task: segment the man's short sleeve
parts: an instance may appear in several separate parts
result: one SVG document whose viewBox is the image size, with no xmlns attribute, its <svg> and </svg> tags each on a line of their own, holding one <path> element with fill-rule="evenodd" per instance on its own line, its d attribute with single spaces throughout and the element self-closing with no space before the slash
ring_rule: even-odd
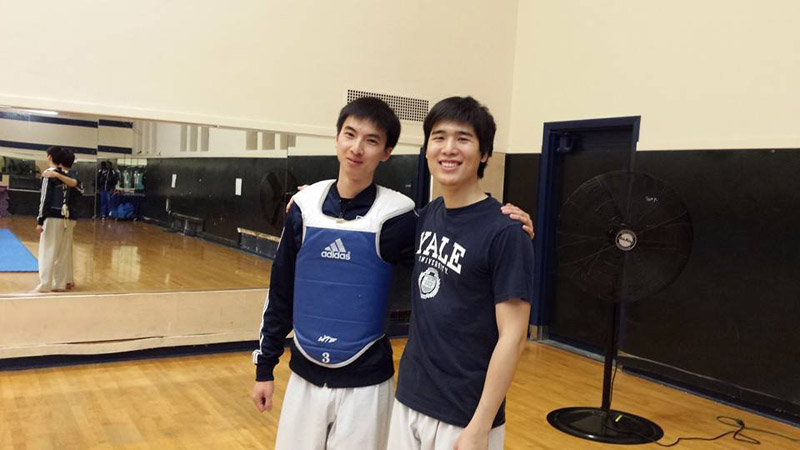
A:
<svg viewBox="0 0 800 450">
<path fill-rule="evenodd" d="M 494 237 L 490 249 L 490 267 L 492 279 L 494 302 L 499 303 L 514 298 L 519 298 L 532 303 L 534 291 L 534 258 L 533 243 L 521 227 L 515 224 L 504 228 Z"/>
<path fill-rule="evenodd" d="M 388 220 L 383 226 L 380 238 L 380 253 L 383 260 L 391 264 L 401 264 L 409 266 L 413 264 L 414 248 L 414 242 L 418 217 L 416 211 L 412 210 L 400 216 Z"/>
</svg>

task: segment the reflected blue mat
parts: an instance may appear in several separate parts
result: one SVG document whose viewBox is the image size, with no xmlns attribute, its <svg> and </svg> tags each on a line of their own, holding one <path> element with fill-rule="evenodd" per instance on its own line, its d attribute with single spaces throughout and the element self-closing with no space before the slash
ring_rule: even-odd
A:
<svg viewBox="0 0 800 450">
<path fill-rule="evenodd" d="M 0 229 L 0 272 L 38 272 L 38 263 L 35 257 L 29 251 L 16 237 L 9 229 Z"/>
</svg>

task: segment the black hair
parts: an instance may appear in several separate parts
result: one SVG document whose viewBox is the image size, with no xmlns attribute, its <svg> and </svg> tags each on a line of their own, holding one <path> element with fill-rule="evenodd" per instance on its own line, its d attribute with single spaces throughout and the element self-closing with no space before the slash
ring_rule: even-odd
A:
<svg viewBox="0 0 800 450">
<path fill-rule="evenodd" d="M 105 170 L 109 169 L 109 163 L 106 161 L 101 161 L 100 164 L 101 169 L 105 169 Z"/>
<path fill-rule="evenodd" d="M 424 147 L 427 151 L 428 141 L 432 130 L 436 123 L 443 121 L 450 121 L 472 125 L 477 136 L 481 157 L 487 155 L 491 157 L 493 150 L 494 137 L 496 132 L 496 125 L 492 115 L 486 107 L 470 96 L 460 97 L 455 96 L 441 100 L 430 110 L 423 122 L 424 138 Z M 483 177 L 487 162 L 480 162 L 477 173 L 479 179 Z"/>
<path fill-rule="evenodd" d="M 57 163 L 66 168 L 71 168 L 75 160 L 75 156 L 73 151 L 67 148 L 64 148 L 59 160 Z M 54 158 L 54 162 L 56 162 L 55 159 Z"/>
<path fill-rule="evenodd" d="M 397 144 L 401 130 L 401 125 L 397 116 L 388 104 L 376 97 L 361 97 L 347 104 L 340 112 L 337 122 L 337 137 L 340 132 L 346 119 L 351 116 L 357 119 L 366 120 L 371 122 L 386 133 L 386 148 L 393 148 Z"/>
<path fill-rule="evenodd" d="M 61 159 L 65 149 L 59 146 L 53 146 L 48 148 L 47 148 L 46 152 L 48 156 L 50 156 L 54 164 L 58 165 L 61 164 Z"/>
</svg>

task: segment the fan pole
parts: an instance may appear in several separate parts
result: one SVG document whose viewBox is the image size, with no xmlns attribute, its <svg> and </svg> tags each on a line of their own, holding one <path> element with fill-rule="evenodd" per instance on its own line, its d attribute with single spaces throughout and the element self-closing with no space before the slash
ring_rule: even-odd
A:
<svg viewBox="0 0 800 450">
<path fill-rule="evenodd" d="M 610 410 L 611 401 L 612 379 L 612 374 L 613 364 L 617 354 L 617 344 L 619 304 L 615 302 L 610 309 L 609 314 L 609 323 L 607 341 L 605 350 L 604 373 L 603 384 L 602 403 L 601 408 L 605 411 Z"/>
<path fill-rule="evenodd" d="M 663 436 L 663 432 L 659 426 L 652 421 L 636 415 L 611 409 L 613 369 L 613 363 L 617 355 L 618 328 L 620 307 L 618 303 L 614 302 L 609 310 L 609 324 L 605 355 L 602 402 L 602 407 L 571 407 L 554 410 L 548 414 L 547 419 L 550 424 L 561 431 L 579 438 L 613 444 L 640 444 L 656 442 Z"/>
</svg>

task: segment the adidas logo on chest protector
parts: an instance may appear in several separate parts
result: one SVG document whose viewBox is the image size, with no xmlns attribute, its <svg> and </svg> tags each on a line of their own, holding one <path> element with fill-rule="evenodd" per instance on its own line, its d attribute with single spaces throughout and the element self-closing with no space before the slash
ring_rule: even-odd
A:
<svg viewBox="0 0 800 450">
<path fill-rule="evenodd" d="M 341 238 L 339 238 L 329 245 L 325 247 L 321 253 L 321 257 L 330 259 L 349 260 L 351 259 L 351 253 L 346 250 Z"/>
</svg>

